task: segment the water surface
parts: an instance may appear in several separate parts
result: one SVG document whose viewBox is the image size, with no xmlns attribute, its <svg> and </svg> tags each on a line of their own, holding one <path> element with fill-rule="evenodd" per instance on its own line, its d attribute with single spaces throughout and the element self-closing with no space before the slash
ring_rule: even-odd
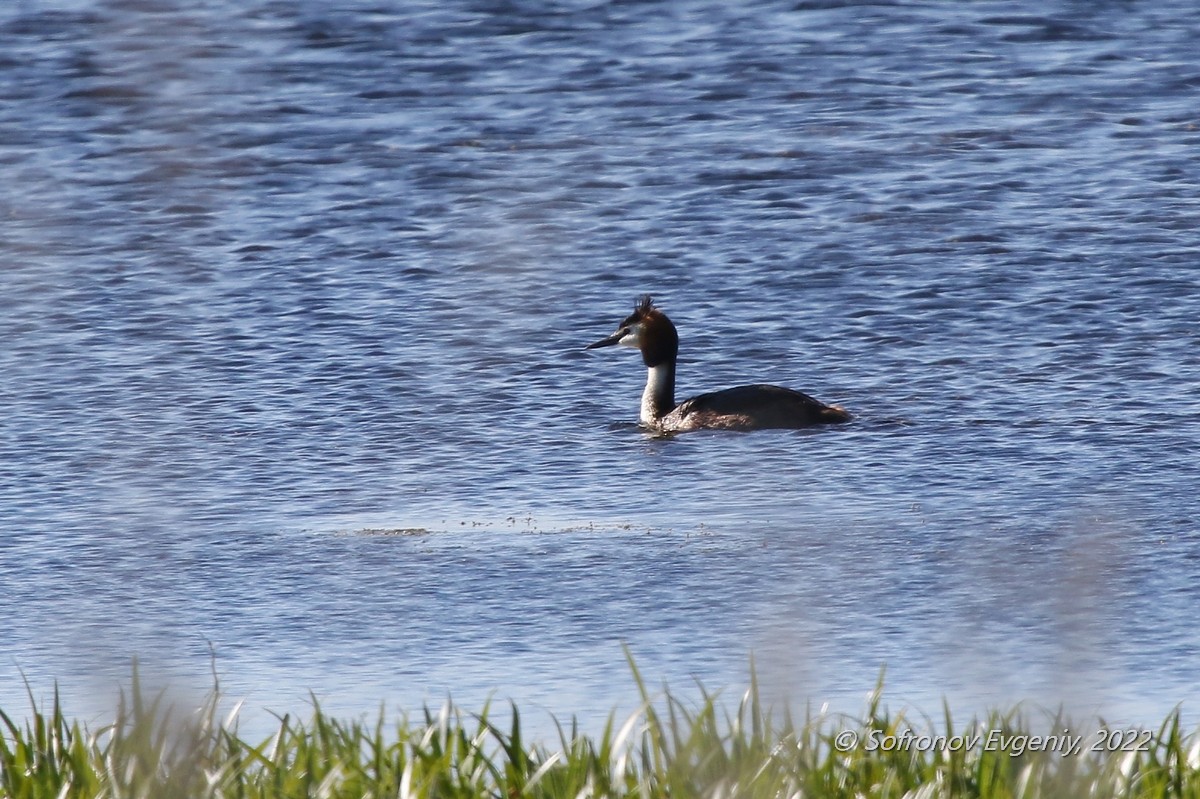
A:
<svg viewBox="0 0 1200 799">
<path fill-rule="evenodd" d="M 317 2 L 25 1 L 0 11 L 0 330 L 0 579 L 10 622 L 0 641 L 0 707 L 25 706 L 21 672 L 41 697 L 57 679 L 77 713 L 102 712 L 135 655 L 153 679 L 201 691 L 214 650 L 225 690 L 254 709 L 302 710 L 310 689 L 341 715 L 437 704 L 449 692 L 470 709 L 490 695 L 592 721 L 635 700 L 623 645 L 652 682 L 739 689 L 752 653 L 771 697 L 855 709 L 885 663 L 891 701 L 936 710 L 943 695 L 964 712 L 1025 699 L 1147 724 L 1196 699 L 1198 366 L 1198 12 L 1187 2 L 935 3 L 357 3 L 336 12 Z M 643 371 L 634 353 L 581 349 L 612 330 L 641 292 L 653 293 L 681 330 L 680 396 L 751 381 L 790 385 L 852 409 L 857 420 L 839 429 L 648 438 L 635 427 Z"/>
</svg>

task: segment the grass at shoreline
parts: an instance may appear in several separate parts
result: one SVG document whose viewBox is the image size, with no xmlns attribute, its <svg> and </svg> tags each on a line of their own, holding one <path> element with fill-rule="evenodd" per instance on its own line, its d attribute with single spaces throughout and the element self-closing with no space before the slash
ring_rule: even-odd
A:
<svg viewBox="0 0 1200 799">
<path fill-rule="evenodd" d="M 401 721 L 341 721 L 324 714 L 316 702 L 309 720 L 280 717 L 278 731 L 263 742 L 245 741 L 237 735 L 235 718 L 220 719 L 217 687 L 199 708 L 186 712 L 166 705 L 163 695 L 146 696 L 135 671 L 130 689 L 124 693 L 112 724 L 93 730 L 67 718 L 56 694 L 49 713 L 32 707 L 28 721 L 0 709 L 0 797 L 16 799 L 91 798 L 188 799 L 238 797 L 710 797 L 1200 797 L 1200 735 L 1183 731 L 1176 712 L 1157 729 L 1130 734 L 1101 727 L 1080 740 L 1079 754 L 1064 754 L 1075 734 L 1062 719 L 1048 716 L 1035 726 L 1017 712 L 997 713 L 956 728 L 947 709 L 934 732 L 932 723 L 912 724 L 904 714 L 888 715 L 875 695 L 862 717 L 796 718 L 763 706 L 755 683 L 736 704 L 703 692 L 692 704 L 668 693 L 655 698 L 633 669 L 644 703 L 641 712 L 620 724 L 611 719 L 600 735 L 590 736 L 560 725 L 555 745 L 526 742 L 516 706 L 502 728 L 490 720 L 487 708 L 471 714 L 451 705 Z M 1059 735 L 1052 739 L 1030 739 L 1034 726 Z"/>
</svg>

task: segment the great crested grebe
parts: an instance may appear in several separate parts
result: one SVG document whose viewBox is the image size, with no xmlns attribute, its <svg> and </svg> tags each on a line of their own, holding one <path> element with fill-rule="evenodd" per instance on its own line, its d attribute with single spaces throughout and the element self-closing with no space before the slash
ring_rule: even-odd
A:
<svg viewBox="0 0 1200 799">
<path fill-rule="evenodd" d="M 675 370 L 678 353 L 678 335 L 675 327 L 665 314 L 654 306 L 650 295 L 644 295 L 613 335 L 589 345 L 586 350 L 621 344 L 639 349 L 649 372 L 641 402 L 640 423 L 654 431 L 668 433 L 703 429 L 746 430 L 773 428 L 798 428 L 821 424 L 847 422 L 851 417 L 847 411 L 837 406 L 826 405 L 802 392 L 771 385 L 747 385 L 700 395 L 676 405 L 674 401 Z"/>
</svg>

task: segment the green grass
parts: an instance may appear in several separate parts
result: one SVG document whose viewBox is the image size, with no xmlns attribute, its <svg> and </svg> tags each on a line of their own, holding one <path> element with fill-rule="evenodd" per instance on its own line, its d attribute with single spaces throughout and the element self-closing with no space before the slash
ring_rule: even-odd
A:
<svg viewBox="0 0 1200 799">
<path fill-rule="evenodd" d="M 870 752 L 864 742 L 888 743 L 905 732 L 948 735 L 1023 735 L 1036 728 L 1053 733 L 1071 725 L 1047 713 L 1030 721 L 1019 712 L 995 713 L 957 728 L 947 708 L 938 722 L 911 723 L 903 714 L 889 715 L 875 693 L 862 718 L 794 716 L 763 706 L 755 681 L 740 701 L 731 704 L 699 688 L 697 699 L 688 702 L 669 692 L 654 697 L 633 667 L 644 704 L 640 713 L 618 725 L 613 717 L 598 735 L 582 735 L 574 725 L 557 727 L 557 740 L 549 745 L 524 739 L 518 707 L 511 706 L 503 724 L 493 723 L 488 707 L 470 714 L 452 705 L 390 723 L 383 713 L 372 723 L 333 719 L 315 701 L 308 720 L 280 717 L 276 733 L 258 744 L 238 737 L 233 716 L 221 721 L 217 686 L 200 707 L 183 713 L 140 686 L 135 668 L 131 687 L 123 694 L 112 723 L 93 730 L 67 718 L 56 692 L 49 712 L 39 711 L 31 693 L 31 716 L 21 721 L 0 710 L 0 796 L 16 799 L 114 798 L 197 799 L 204 797 L 665 797 L 1051 797 L 1200 797 L 1200 737 L 1182 730 L 1178 713 L 1117 751 L 1085 751 L 1075 756 L 1029 747 L 990 748 L 981 742 L 959 748 L 881 746 Z M 1095 744 L 1108 728 L 1101 725 L 1084 739 L 1085 749 Z M 838 751 L 851 733 L 858 744 Z"/>
</svg>

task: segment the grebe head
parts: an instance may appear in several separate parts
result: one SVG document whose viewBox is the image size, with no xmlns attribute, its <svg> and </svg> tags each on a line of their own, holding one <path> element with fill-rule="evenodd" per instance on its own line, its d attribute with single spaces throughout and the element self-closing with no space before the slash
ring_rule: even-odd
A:
<svg viewBox="0 0 1200 799">
<path fill-rule="evenodd" d="M 589 345 L 585 349 L 592 349 L 615 345 L 634 347 L 640 350 L 647 368 L 675 362 L 678 352 L 678 335 L 675 327 L 668 317 L 654 306 L 650 295 L 643 295 L 635 306 L 634 312 L 621 322 L 614 334 Z"/>
</svg>

